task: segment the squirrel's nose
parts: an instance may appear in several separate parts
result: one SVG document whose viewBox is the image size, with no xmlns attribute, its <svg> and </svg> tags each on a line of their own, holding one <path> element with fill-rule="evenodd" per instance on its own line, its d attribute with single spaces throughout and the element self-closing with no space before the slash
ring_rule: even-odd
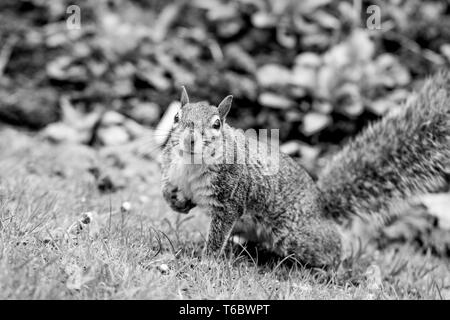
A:
<svg viewBox="0 0 450 320">
<path fill-rule="evenodd" d="M 195 136 L 192 136 L 190 141 L 191 149 L 193 149 L 195 144 Z"/>
<path fill-rule="evenodd" d="M 184 146 L 186 151 L 193 153 L 195 148 L 195 143 L 197 139 L 195 135 L 196 134 L 191 133 L 187 135 L 184 140 Z"/>
</svg>

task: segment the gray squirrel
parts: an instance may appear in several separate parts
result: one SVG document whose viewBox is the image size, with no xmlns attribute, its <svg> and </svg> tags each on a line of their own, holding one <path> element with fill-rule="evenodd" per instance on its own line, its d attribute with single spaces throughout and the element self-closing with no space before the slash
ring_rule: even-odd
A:
<svg viewBox="0 0 450 320">
<path fill-rule="evenodd" d="M 212 217 L 205 252 L 206 256 L 216 256 L 222 253 L 231 234 L 237 234 L 282 257 L 292 256 L 299 261 L 313 267 L 333 267 L 341 261 L 343 248 L 342 224 L 357 217 L 370 217 L 372 222 L 381 224 L 392 215 L 396 204 L 422 194 L 437 191 L 449 182 L 450 170 L 450 76 L 448 71 L 442 71 L 427 80 L 420 91 L 412 95 L 398 112 L 392 112 L 369 126 L 347 144 L 329 162 L 315 183 L 300 165 L 286 154 L 261 152 L 243 132 L 229 126 L 225 120 L 233 101 L 231 96 L 226 97 L 217 107 L 204 102 L 190 103 L 186 90 L 182 89 L 181 108 L 177 114 L 162 155 L 162 191 L 165 199 L 174 211 L 186 213 L 195 206 L 209 213 Z M 276 170 L 270 171 L 272 164 L 276 163 Z M 244 161 L 236 161 L 242 154 Z M 196 157 L 206 155 L 195 161 L 191 160 Z"/>
</svg>

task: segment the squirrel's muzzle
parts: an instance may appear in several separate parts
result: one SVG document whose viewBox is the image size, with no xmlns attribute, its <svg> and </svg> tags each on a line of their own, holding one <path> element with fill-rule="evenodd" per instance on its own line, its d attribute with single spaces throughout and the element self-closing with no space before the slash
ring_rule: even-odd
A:
<svg viewBox="0 0 450 320">
<path fill-rule="evenodd" d="M 192 154 L 197 153 L 201 153 L 201 137 L 195 130 L 189 129 L 191 130 L 186 130 L 184 134 L 182 136 L 182 148 L 184 152 L 190 153 Z"/>
</svg>

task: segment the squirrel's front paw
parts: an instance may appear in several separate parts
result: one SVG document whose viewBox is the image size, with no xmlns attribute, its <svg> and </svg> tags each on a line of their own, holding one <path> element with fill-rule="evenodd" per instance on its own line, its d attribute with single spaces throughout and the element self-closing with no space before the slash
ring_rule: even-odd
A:
<svg viewBox="0 0 450 320">
<path fill-rule="evenodd" d="M 184 199 L 182 200 L 178 200 L 172 203 L 171 204 L 171 208 L 176 211 L 182 213 L 187 213 L 193 208 L 196 206 L 190 199 Z"/>
<path fill-rule="evenodd" d="M 175 211 L 182 213 L 188 213 L 192 208 L 196 206 L 190 199 L 185 198 L 179 190 L 175 187 L 169 190 L 165 190 L 163 193 L 164 197 L 168 203 L 171 208 Z"/>
</svg>

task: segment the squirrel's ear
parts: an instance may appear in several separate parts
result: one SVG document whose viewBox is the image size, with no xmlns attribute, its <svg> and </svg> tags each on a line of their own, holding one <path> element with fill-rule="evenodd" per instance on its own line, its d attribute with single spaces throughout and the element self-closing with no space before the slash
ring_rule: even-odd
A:
<svg viewBox="0 0 450 320">
<path fill-rule="evenodd" d="M 226 97 L 222 100 L 222 101 L 218 106 L 219 114 L 221 119 L 224 119 L 230 110 L 232 102 L 233 97 L 234 96 L 230 95 Z"/>
<path fill-rule="evenodd" d="M 183 106 L 189 103 L 189 98 L 186 90 L 184 86 L 182 86 L 182 90 L 180 102 L 181 102 L 181 106 Z"/>
</svg>

